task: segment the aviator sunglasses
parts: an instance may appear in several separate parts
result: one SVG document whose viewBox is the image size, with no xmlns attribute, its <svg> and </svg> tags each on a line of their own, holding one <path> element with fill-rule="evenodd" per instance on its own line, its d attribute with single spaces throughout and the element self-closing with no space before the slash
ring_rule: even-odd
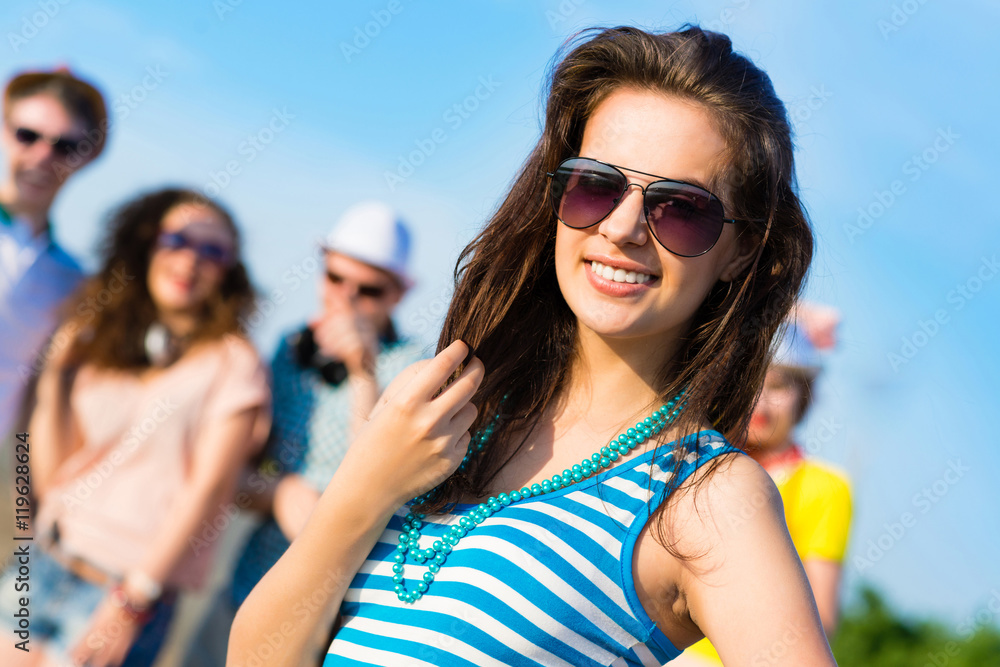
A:
<svg viewBox="0 0 1000 667">
<path fill-rule="evenodd" d="M 606 163 L 590 158 L 572 157 L 561 162 L 554 172 L 546 173 L 550 180 L 550 201 L 558 219 L 570 228 L 581 229 L 593 226 L 607 218 L 624 198 L 629 187 L 638 187 L 643 195 L 643 213 L 650 231 L 657 242 L 670 252 L 681 257 L 697 257 L 711 250 L 721 236 L 723 225 L 735 223 L 740 220 L 725 218 L 723 205 L 719 198 L 700 186 Z M 644 187 L 629 182 L 623 170 L 659 179 Z"/>
<path fill-rule="evenodd" d="M 157 248 L 171 250 L 192 249 L 199 258 L 220 266 L 229 266 L 233 260 L 233 251 L 224 245 L 208 241 L 199 241 L 191 238 L 179 232 L 161 232 L 157 239 Z"/>
<path fill-rule="evenodd" d="M 379 285 L 360 283 L 355 283 L 358 296 L 374 300 L 380 299 L 385 295 L 387 288 L 383 285 Z M 337 273 L 327 270 L 326 275 L 327 279 L 330 283 L 339 285 L 345 282 L 345 278 Z"/>
<path fill-rule="evenodd" d="M 47 137 L 37 131 L 22 127 L 14 128 L 14 135 L 17 141 L 26 147 L 32 145 L 37 141 L 41 139 L 52 146 L 53 152 L 62 157 L 66 157 L 76 152 L 83 140 L 70 139 L 63 137 Z"/>
</svg>

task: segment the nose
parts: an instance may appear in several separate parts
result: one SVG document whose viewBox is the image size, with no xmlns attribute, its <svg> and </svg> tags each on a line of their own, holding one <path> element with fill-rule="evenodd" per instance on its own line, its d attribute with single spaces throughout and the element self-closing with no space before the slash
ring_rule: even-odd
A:
<svg viewBox="0 0 1000 667">
<path fill-rule="evenodd" d="M 198 267 L 204 263 L 193 248 L 181 248 L 173 251 L 174 261 L 176 266 L 183 271 L 188 272 L 196 271 Z"/>
<path fill-rule="evenodd" d="M 648 230 L 645 221 L 643 207 L 645 188 L 639 184 L 629 182 L 613 211 L 599 224 L 599 232 L 614 244 L 619 246 L 631 244 L 638 246 L 644 245 L 648 240 Z M 632 191 L 633 186 L 639 191 Z"/>
<path fill-rule="evenodd" d="M 358 286 L 345 281 L 338 283 L 332 283 L 328 280 L 325 281 L 326 294 L 325 298 L 329 303 L 336 304 L 342 308 L 346 306 L 354 307 L 359 299 Z"/>
<path fill-rule="evenodd" d="M 43 139 L 39 138 L 28 149 L 28 155 L 37 163 L 49 161 L 56 157 L 54 146 Z"/>
</svg>

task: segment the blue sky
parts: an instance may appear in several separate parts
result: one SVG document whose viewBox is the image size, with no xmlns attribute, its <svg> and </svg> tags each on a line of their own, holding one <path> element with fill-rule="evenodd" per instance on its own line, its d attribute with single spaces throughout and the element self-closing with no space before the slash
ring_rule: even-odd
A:
<svg viewBox="0 0 1000 667">
<path fill-rule="evenodd" d="M 735 45 L 769 72 L 795 123 L 799 182 L 819 243 L 806 294 L 842 310 L 841 340 L 818 387 L 819 398 L 799 437 L 815 455 L 842 465 L 854 480 L 856 519 L 846 571 L 848 592 L 863 579 L 878 585 L 906 614 L 939 616 L 956 625 L 1000 594 L 999 439 L 991 425 L 1000 403 L 995 333 L 1000 322 L 1000 229 L 992 198 L 1000 136 L 994 129 L 1000 49 L 993 45 L 1000 7 L 987 1 L 947 3 L 923 0 L 821 3 L 691 2 L 504 1 L 419 3 L 414 0 L 285 4 L 200 0 L 161 5 L 83 0 L 14 0 L 0 8 L 0 74 L 64 63 L 99 83 L 113 103 L 113 133 L 106 155 L 71 182 L 54 211 L 58 237 L 91 268 L 97 239 L 109 208 L 148 188 L 179 182 L 217 195 L 235 211 L 244 231 L 251 274 L 265 296 L 265 312 L 250 329 L 267 355 L 282 331 L 312 314 L 315 274 L 307 275 L 314 242 L 349 204 L 365 198 L 383 198 L 402 209 L 415 227 L 415 272 L 421 280 L 402 307 L 401 328 L 430 342 L 449 298 L 450 273 L 458 251 L 488 216 L 539 135 L 542 80 L 556 50 L 573 32 L 594 25 L 630 24 L 665 30 L 689 20 L 731 34 Z"/>
</svg>

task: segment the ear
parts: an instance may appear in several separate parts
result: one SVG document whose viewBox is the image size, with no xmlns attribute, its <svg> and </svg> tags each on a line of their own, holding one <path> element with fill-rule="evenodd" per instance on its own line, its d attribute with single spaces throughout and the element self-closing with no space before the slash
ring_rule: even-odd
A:
<svg viewBox="0 0 1000 667">
<path fill-rule="evenodd" d="M 744 226 L 739 232 L 737 239 L 735 254 L 726 265 L 720 275 L 719 279 L 724 282 L 731 282 L 743 273 L 751 264 L 756 256 L 760 246 L 761 238 Z"/>
</svg>

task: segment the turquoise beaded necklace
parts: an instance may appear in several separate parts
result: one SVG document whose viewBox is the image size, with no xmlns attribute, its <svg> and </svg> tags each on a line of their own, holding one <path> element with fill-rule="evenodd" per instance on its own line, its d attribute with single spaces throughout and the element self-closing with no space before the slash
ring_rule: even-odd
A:
<svg viewBox="0 0 1000 667">
<path fill-rule="evenodd" d="M 514 503 L 533 497 L 537 497 L 572 485 L 605 469 L 675 421 L 684 408 L 684 389 L 668 402 L 594 454 L 551 478 L 524 488 L 499 494 L 476 506 L 456 524 L 452 525 L 441 539 L 435 540 L 430 548 L 421 548 L 418 543 L 421 536 L 420 530 L 425 514 L 410 512 L 406 515 L 396 548 L 393 554 L 393 576 L 394 588 L 399 600 L 411 604 L 422 597 L 451 552 L 462 538 L 493 514 Z M 404 581 L 404 568 L 408 555 L 417 563 L 427 563 L 427 570 L 412 592 L 407 590 Z M 493 430 L 494 421 L 473 437 L 458 470 L 464 470 L 473 456 L 480 452 Z M 436 488 L 412 500 L 410 505 L 419 504 L 434 496 Z"/>
</svg>

